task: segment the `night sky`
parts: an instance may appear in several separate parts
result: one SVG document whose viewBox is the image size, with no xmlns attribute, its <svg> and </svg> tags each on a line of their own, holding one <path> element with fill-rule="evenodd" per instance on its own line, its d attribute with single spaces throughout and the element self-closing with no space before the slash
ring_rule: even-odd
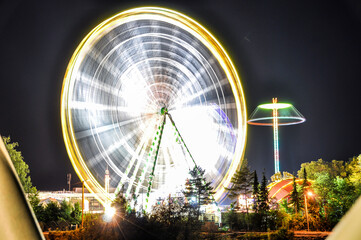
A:
<svg viewBox="0 0 361 240">
<path fill-rule="evenodd" d="M 278 97 L 279 102 L 291 102 L 308 120 L 301 125 L 280 127 L 280 171 L 296 172 L 302 163 L 322 158 L 329 161 L 333 159 L 344 160 L 361 153 L 361 1 L 355 1 L 294 1 L 243 1 L 209 0 L 207 1 L 146 1 L 147 5 L 168 7 L 184 13 L 204 25 L 223 45 L 231 57 L 240 75 L 245 94 L 248 116 L 261 103 L 270 102 L 273 97 Z M 73 183 L 77 182 L 63 142 L 60 120 L 60 100 L 61 88 L 66 67 L 75 49 L 85 35 L 100 22 L 117 13 L 133 7 L 145 6 L 144 2 L 136 1 L 94 1 L 42 1 L 1 1 L 0 6 L 0 79 L 1 83 L 0 106 L 1 111 L 0 124 L 0 134 L 5 136 L 10 135 L 13 141 L 19 142 L 21 151 L 30 168 L 33 184 L 40 190 L 60 190 L 66 187 L 66 173 L 73 173 Z M 256 169 L 260 176 L 264 169 L 268 178 L 274 173 L 273 160 L 273 136 L 271 127 L 249 126 L 245 157 L 247 158 L 252 169 Z"/>
</svg>

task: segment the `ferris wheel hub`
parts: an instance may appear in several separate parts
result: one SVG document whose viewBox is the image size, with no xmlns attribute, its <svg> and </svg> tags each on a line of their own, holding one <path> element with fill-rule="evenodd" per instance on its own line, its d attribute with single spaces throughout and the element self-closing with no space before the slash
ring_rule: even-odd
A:
<svg viewBox="0 0 361 240">
<path fill-rule="evenodd" d="M 163 115 L 164 115 L 168 113 L 168 109 L 166 107 L 162 107 L 160 112 L 162 116 Z"/>
</svg>

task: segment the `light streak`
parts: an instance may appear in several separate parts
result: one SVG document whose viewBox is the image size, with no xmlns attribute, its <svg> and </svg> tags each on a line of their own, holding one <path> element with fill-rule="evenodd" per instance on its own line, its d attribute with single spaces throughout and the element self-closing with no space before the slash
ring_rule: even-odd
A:
<svg viewBox="0 0 361 240">
<path fill-rule="evenodd" d="M 280 171 L 279 162 L 279 149 L 278 130 L 278 109 L 276 104 L 277 102 L 277 98 L 273 98 L 272 100 L 274 108 L 272 109 L 273 111 L 273 126 L 274 144 L 274 159 L 275 169 L 275 173 L 277 173 Z"/>
</svg>

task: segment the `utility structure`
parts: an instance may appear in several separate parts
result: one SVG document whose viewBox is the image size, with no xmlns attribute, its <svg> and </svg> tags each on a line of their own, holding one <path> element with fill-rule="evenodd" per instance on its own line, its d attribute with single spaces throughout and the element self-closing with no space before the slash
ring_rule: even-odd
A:
<svg viewBox="0 0 361 240">
<path fill-rule="evenodd" d="M 277 102 L 277 98 L 272 98 L 272 103 L 268 103 L 259 105 L 254 111 L 249 118 L 248 124 L 262 126 L 273 126 L 274 148 L 274 159 L 275 173 L 280 172 L 279 159 L 279 148 L 278 127 L 281 126 L 291 125 L 303 123 L 306 119 L 304 117 L 292 104 L 288 103 L 281 103 Z"/>
<path fill-rule="evenodd" d="M 67 176 L 67 182 L 69 189 L 70 192 L 71 190 L 71 173 L 68 173 Z"/>
</svg>

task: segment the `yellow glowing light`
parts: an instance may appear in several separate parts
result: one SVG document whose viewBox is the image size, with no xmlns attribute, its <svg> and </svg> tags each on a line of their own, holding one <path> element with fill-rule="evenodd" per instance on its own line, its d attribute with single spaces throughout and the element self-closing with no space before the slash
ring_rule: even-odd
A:
<svg viewBox="0 0 361 240">
<path fill-rule="evenodd" d="M 219 63 L 225 73 L 232 90 L 235 99 L 238 121 L 238 126 L 234 126 L 238 131 L 237 144 L 235 148 L 233 159 L 228 170 L 219 185 L 215 187 L 215 200 L 219 201 L 225 194 L 224 186 L 229 186 L 232 176 L 240 166 L 244 155 L 247 127 L 245 99 L 240 79 L 234 66 L 230 58 L 222 46 L 211 33 L 198 23 L 185 15 L 169 9 L 154 7 L 142 7 L 128 10 L 120 13 L 106 20 L 93 29 L 81 42 L 75 51 L 68 65 L 64 78 L 61 96 L 61 119 L 62 129 L 65 145 L 72 164 L 81 181 L 87 180 L 84 185 L 90 192 L 95 193 L 96 197 L 103 205 L 112 200 L 90 171 L 80 151 L 76 140 L 72 123 L 72 118 L 70 104 L 73 91 L 73 86 L 71 86 L 71 78 L 84 56 L 85 52 L 92 48 L 96 41 L 113 26 L 127 23 L 134 20 L 153 19 L 169 22 L 186 31 L 205 45 Z M 139 88 L 135 86 L 127 94 L 131 97 L 135 98 L 134 91 Z M 134 108 L 145 107 L 143 101 L 133 101 L 138 105 Z"/>
</svg>

